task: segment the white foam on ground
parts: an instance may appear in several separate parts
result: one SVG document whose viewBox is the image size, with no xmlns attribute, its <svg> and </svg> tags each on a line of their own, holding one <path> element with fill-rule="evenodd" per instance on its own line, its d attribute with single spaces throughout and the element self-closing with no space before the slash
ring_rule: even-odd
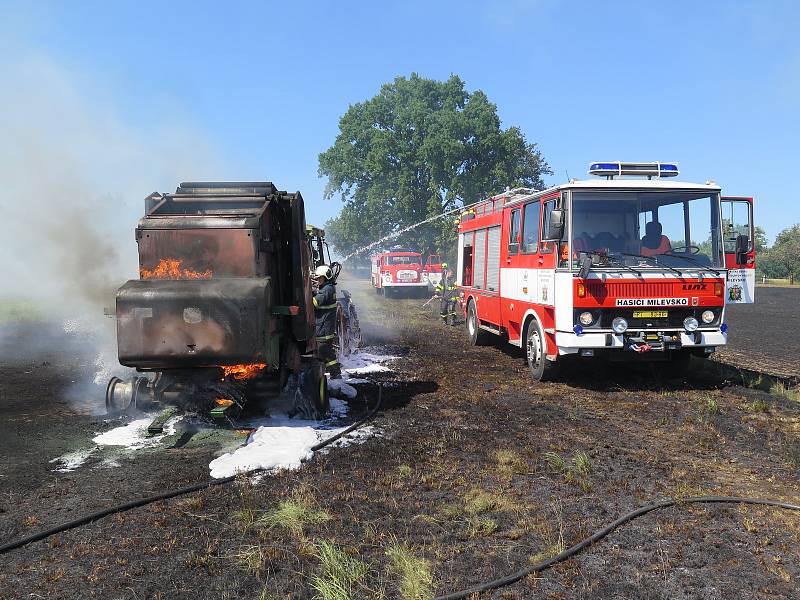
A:
<svg viewBox="0 0 800 600">
<path fill-rule="evenodd" d="M 285 469 L 293 470 L 298 468 L 313 455 L 311 447 L 343 431 L 346 427 L 322 429 L 319 422 L 294 420 L 283 418 L 274 419 L 274 424 L 260 427 L 250 437 L 246 445 L 216 458 L 209 465 L 211 477 L 222 478 L 259 469 L 270 471 Z M 355 443 L 361 443 L 378 434 L 379 430 L 367 425 L 354 431 L 333 443 L 329 448 L 346 446 Z"/>
<path fill-rule="evenodd" d="M 346 416 L 349 412 L 349 405 L 344 401 L 338 398 L 331 397 L 329 401 L 329 413 L 330 417 L 335 418 L 341 418 Z"/>
<path fill-rule="evenodd" d="M 182 417 L 178 416 L 168 419 L 164 425 L 162 434 L 151 436 L 147 435 L 148 427 L 156 415 L 151 416 L 135 420 L 97 435 L 93 438 L 93 442 L 100 446 L 121 446 L 127 449 L 133 450 L 156 446 L 165 436 L 174 434 L 176 425 Z"/>
<path fill-rule="evenodd" d="M 84 464 L 89 457 L 95 450 L 95 448 L 72 451 L 52 460 L 49 463 L 58 463 L 59 467 L 52 470 L 55 472 L 67 473 L 75 470 Z"/>
<path fill-rule="evenodd" d="M 328 388 L 332 393 L 332 395 L 342 396 L 352 400 L 357 397 L 357 390 L 345 380 L 339 379 L 328 379 Z M 333 401 L 336 398 L 332 398 Z"/>
<path fill-rule="evenodd" d="M 365 352 L 352 354 L 342 359 L 341 364 L 344 371 L 349 375 L 360 375 L 379 372 L 389 372 L 393 370 L 383 364 L 401 357 L 396 356 L 375 354 Z"/>
</svg>

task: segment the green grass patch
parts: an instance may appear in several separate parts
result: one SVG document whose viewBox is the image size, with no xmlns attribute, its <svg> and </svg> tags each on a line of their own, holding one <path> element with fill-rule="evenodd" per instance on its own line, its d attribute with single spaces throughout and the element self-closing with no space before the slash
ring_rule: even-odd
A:
<svg viewBox="0 0 800 600">
<path fill-rule="evenodd" d="M 516 509 L 516 504 L 510 499 L 499 493 L 486 491 L 479 489 L 472 489 L 465 497 L 464 511 L 470 515 L 478 515 L 486 512 L 497 511 L 506 511 Z"/>
<path fill-rule="evenodd" d="M 433 577 L 429 560 L 418 557 L 404 544 L 395 544 L 388 549 L 386 554 L 389 559 L 389 571 L 400 579 L 399 590 L 400 597 L 406 600 L 428 600 L 433 597 L 434 593 Z"/>
<path fill-rule="evenodd" d="M 288 530 L 297 535 L 302 535 L 305 526 L 323 523 L 331 518 L 327 512 L 316 507 L 311 499 L 297 496 L 292 499 L 280 502 L 277 507 L 269 511 L 257 520 L 258 525 L 267 529 L 280 528 Z"/>
<path fill-rule="evenodd" d="M 311 585 L 315 592 L 314 600 L 348 600 L 367 597 L 364 593 L 366 589 L 363 584 L 363 580 L 369 569 L 367 564 L 349 555 L 329 542 L 323 540 L 317 547 L 316 556 L 320 563 L 319 572 L 311 578 Z"/>
<path fill-rule="evenodd" d="M 497 531 L 498 525 L 496 521 L 490 518 L 483 516 L 474 515 L 468 518 L 466 522 L 466 529 L 468 536 L 472 538 L 483 537 L 490 535 Z"/>
</svg>

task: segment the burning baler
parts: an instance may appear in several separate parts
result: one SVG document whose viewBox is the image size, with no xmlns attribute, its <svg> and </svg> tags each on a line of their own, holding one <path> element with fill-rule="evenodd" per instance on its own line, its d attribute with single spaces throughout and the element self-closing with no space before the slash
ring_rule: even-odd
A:
<svg viewBox="0 0 800 600">
<path fill-rule="evenodd" d="M 153 193 L 145 199 L 145 214 L 136 229 L 141 279 L 128 281 L 117 291 L 116 306 L 118 353 L 120 364 L 137 369 L 140 374 L 128 381 L 112 378 L 105 393 L 108 410 L 149 409 L 168 402 L 210 412 L 213 417 L 222 418 L 238 413 L 246 405 L 265 408 L 280 398 L 292 413 L 316 419 L 328 410 L 327 380 L 317 354 L 311 280 L 312 263 L 311 246 L 306 227 L 302 195 L 278 190 L 271 182 L 182 182 L 174 194 Z"/>
</svg>

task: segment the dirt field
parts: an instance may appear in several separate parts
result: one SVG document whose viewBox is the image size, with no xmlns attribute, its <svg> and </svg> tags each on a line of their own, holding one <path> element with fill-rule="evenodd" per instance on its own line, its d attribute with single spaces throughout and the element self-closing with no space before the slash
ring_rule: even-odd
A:
<svg viewBox="0 0 800 600">
<path fill-rule="evenodd" d="M 0 598 L 313 598 L 337 583 L 355 598 L 422 598 L 467 587 L 552 555 L 625 512 L 656 498 L 702 494 L 746 495 L 800 501 L 800 404 L 793 393 L 771 385 L 771 392 L 730 382 L 714 363 L 698 361 L 687 380 L 666 380 L 652 369 L 586 364 L 560 383 L 534 384 L 527 375 L 524 360 L 510 348 L 468 347 L 463 329 L 441 326 L 435 310 L 421 309 L 422 300 L 387 300 L 377 297 L 364 282 L 351 282 L 369 342 L 403 357 L 391 364 L 394 371 L 368 375 L 373 382 L 385 382 L 384 406 L 375 422 L 383 435 L 315 457 L 300 470 L 217 488 L 124 513 L 6 554 L 0 558 Z M 683 506 L 640 518 L 574 559 L 539 576 L 482 596 L 488 598 L 796 598 L 800 571 L 800 515 L 759 508 Z M 0 365 L 0 454 L 0 543 L 106 506 L 207 478 L 209 460 L 220 450 L 218 445 L 174 447 L 57 474 L 49 462 L 114 424 L 82 414 L 62 399 L 78 372 L 89 368 L 69 353 L 48 354 L 43 350 Z M 759 332 L 743 306 L 730 314 L 731 338 L 748 354 Z M 44 336 L 44 326 L 5 332 L 4 347 L 13 346 L 13 336 Z M 374 383 L 351 407 L 358 414 L 376 398 Z M 787 340 L 761 360 L 798 354 Z M 759 288 L 759 302 L 769 295 Z"/>
<path fill-rule="evenodd" d="M 800 304 L 800 287 L 756 287 L 755 303 L 747 305 L 733 305 L 728 308 L 727 320 L 729 324 L 729 346 L 718 353 L 718 358 L 724 361 L 775 374 L 800 378 L 800 347 L 793 324 L 798 315 Z"/>
</svg>

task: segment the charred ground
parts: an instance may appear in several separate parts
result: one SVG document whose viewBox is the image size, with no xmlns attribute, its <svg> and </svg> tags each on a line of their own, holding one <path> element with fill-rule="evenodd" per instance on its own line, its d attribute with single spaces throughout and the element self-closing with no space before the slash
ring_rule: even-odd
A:
<svg viewBox="0 0 800 600">
<path fill-rule="evenodd" d="M 558 551 L 634 507 L 658 497 L 721 494 L 782 498 L 796 503 L 800 452 L 800 403 L 779 385 L 738 377 L 712 363 L 698 361 L 690 378 L 668 380 L 646 367 L 588 365 L 559 383 L 534 385 L 522 359 L 510 348 L 470 348 L 461 328 L 445 328 L 420 300 L 385 300 L 374 295 L 365 284 L 347 282 L 354 289 L 369 343 L 388 344 L 405 355 L 392 374 L 382 374 L 385 405 L 376 422 L 384 436 L 319 456 L 301 470 L 219 488 L 125 513 L 2 556 L 0 597 L 222 598 L 311 598 L 333 573 L 351 572 L 353 598 L 413 596 L 409 581 L 423 591 L 447 592 L 504 574 Z M 643 517 L 574 559 L 542 575 L 485 596 L 496 598 L 716 598 L 795 597 L 800 568 L 800 515 L 757 508 L 686 506 Z M 70 356 L 36 356 L 0 366 L 0 388 L 4 405 L 0 447 L 6 458 L 0 473 L 0 540 L 12 539 L 101 507 L 205 478 L 214 447 L 182 448 L 141 454 L 115 468 L 84 468 L 68 474 L 53 473 L 48 462 L 103 425 L 100 418 L 78 414 L 60 400 L 79 367 Z M 746 331 L 748 316 L 737 325 L 732 312 L 732 339 Z M 403 576 L 401 554 L 418 558 Z M 339 551 L 327 555 L 328 572 L 323 568 L 324 541 Z M 409 571 L 431 574 L 432 582 L 407 575 Z M 367 386 L 366 403 L 374 401 L 376 386 Z M 789 346 L 777 356 L 792 356 Z"/>
</svg>

